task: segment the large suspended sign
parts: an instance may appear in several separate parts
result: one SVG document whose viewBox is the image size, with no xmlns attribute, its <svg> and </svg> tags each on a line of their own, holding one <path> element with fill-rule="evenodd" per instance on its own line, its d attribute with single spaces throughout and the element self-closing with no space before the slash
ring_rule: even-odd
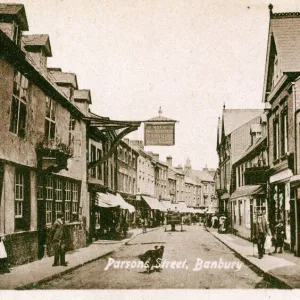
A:
<svg viewBox="0 0 300 300">
<path fill-rule="evenodd" d="M 144 122 L 144 145 L 147 146 L 170 146 L 175 145 L 175 124 L 177 121 L 163 117 L 161 115 L 161 107 L 159 111 L 159 116 Z"/>
</svg>

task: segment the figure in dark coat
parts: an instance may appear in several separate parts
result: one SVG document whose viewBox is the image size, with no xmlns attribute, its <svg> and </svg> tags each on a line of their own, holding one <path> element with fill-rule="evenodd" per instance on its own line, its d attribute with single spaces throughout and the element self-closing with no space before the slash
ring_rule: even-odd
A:
<svg viewBox="0 0 300 300">
<path fill-rule="evenodd" d="M 282 253 L 282 249 L 283 249 L 285 235 L 284 226 L 283 222 L 280 220 L 278 220 L 278 224 L 275 227 L 275 249 L 273 253 L 277 253 L 277 247 L 278 249 L 279 247 L 279 251 L 278 253 Z"/>
<path fill-rule="evenodd" d="M 270 231 L 266 220 L 263 214 L 258 214 L 257 219 L 253 226 L 253 242 L 256 243 L 257 243 L 259 258 L 260 260 L 262 258 L 265 251 L 264 248 L 265 241 L 268 234 L 270 235 Z"/>
<path fill-rule="evenodd" d="M 57 216 L 57 220 L 53 223 L 52 230 L 52 241 L 54 252 L 54 262 L 52 266 L 59 266 L 57 265 L 67 266 L 67 262 L 65 260 L 65 255 L 66 243 L 67 237 L 64 222 L 64 217 L 62 213 L 58 213 Z"/>
</svg>

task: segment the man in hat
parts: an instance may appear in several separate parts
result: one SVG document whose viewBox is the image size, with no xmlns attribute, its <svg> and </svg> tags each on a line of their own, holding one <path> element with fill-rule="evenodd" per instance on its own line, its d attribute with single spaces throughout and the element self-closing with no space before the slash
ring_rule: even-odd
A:
<svg viewBox="0 0 300 300">
<path fill-rule="evenodd" d="M 259 259 L 261 259 L 262 258 L 265 251 L 264 248 L 264 246 L 267 234 L 268 235 L 270 235 L 270 230 L 264 215 L 263 213 L 258 213 L 257 216 L 256 221 L 253 226 L 253 242 L 257 244 Z"/>
<path fill-rule="evenodd" d="M 66 233 L 64 222 L 64 217 L 63 213 L 59 212 L 58 214 L 57 212 L 57 218 L 52 227 L 52 240 L 54 251 L 54 262 L 52 266 L 59 266 L 59 265 L 63 266 L 67 266 L 67 261 L 66 263 L 65 258 L 66 238 L 67 238 Z"/>
</svg>

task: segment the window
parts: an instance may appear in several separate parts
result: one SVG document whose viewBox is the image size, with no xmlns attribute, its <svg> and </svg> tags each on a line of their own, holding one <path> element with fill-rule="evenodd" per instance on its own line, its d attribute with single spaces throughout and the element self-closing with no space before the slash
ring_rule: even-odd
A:
<svg viewBox="0 0 300 300">
<path fill-rule="evenodd" d="M 102 163 L 100 166 L 100 163 L 97 167 L 97 178 L 100 180 L 102 180 Z M 102 150 L 98 149 L 97 150 L 97 160 L 101 159 L 102 157 Z"/>
<path fill-rule="evenodd" d="M 54 191 L 53 182 L 53 178 L 51 177 L 47 177 L 46 184 L 46 224 L 52 224 L 52 207 L 54 196 L 53 189 Z"/>
<path fill-rule="evenodd" d="M 74 119 L 72 115 L 70 115 L 69 124 L 69 145 L 73 144 L 74 142 L 74 133 L 76 121 L 75 118 Z"/>
<path fill-rule="evenodd" d="M 13 41 L 16 45 L 20 46 L 20 45 L 21 37 L 20 39 L 21 33 L 19 27 L 19 26 L 14 20 L 13 24 L 14 28 Z"/>
<path fill-rule="evenodd" d="M 23 138 L 25 137 L 26 125 L 27 108 L 28 96 L 28 82 L 27 78 L 20 73 L 21 72 L 16 71 L 14 76 L 13 91 L 12 101 L 11 108 L 10 131 L 18 135 L 19 137 Z"/>
<path fill-rule="evenodd" d="M 91 162 L 97 161 L 96 160 L 96 147 L 93 145 L 91 145 L 91 156 L 90 154 Z M 91 176 L 92 178 L 96 178 L 97 166 L 96 166 L 92 168 L 91 171 Z"/>
<path fill-rule="evenodd" d="M 47 97 L 46 98 L 46 108 L 45 127 L 45 138 L 48 140 L 53 140 L 55 137 L 55 125 L 56 127 L 55 117 L 56 103 L 51 98 Z"/>
<path fill-rule="evenodd" d="M 287 108 L 285 108 L 282 113 L 281 118 L 281 153 L 282 157 L 284 155 L 288 152 L 288 121 Z"/>
<path fill-rule="evenodd" d="M 22 173 L 18 172 L 16 172 L 15 181 L 15 218 L 22 218 L 23 216 L 23 211 L 24 193 L 24 176 Z"/>
<path fill-rule="evenodd" d="M 276 117 L 273 122 L 274 145 L 273 146 L 273 154 L 274 160 L 277 160 L 279 157 L 279 124 L 278 117 Z"/>
<path fill-rule="evenodd" d="M 78 192 L 78 185 L 77 183 L 73 183 L 72 186 L 72 214 L 75 215 L 73 214 L 78 214 L 78 199 L 79 201 Z"/>
<path fill-rule="evenodd" d="M 55 217 L 57 220 L 57 214 L 63 212 L 63 184 L 61 180 L 60 179 L 56 179 L 55 196 Z"/>
<path fill-rule="evenodd" d="M 70 182 L 66 182 L 65 193 L 65 222 L 70 222 L 71 220 L 71 207 L 72 195 L 71 184 Z"/>
<path fill-rule="evenodd" d="M 14 203 L 15 209 L 14 207 L 15 217 L 15 230 L 29 230 L 30 226 L 30 185 L 29 172 L 21 168 L 15 168 L 15 188 Z"/>
</svg>

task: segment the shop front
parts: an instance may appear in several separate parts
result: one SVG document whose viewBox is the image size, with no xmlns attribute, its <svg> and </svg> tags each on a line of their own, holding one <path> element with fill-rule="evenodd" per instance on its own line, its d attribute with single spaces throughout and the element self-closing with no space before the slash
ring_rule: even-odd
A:
<svg viewBox="0 0 300 300">
<path fill-rule="evenodd" d="M 263 213 L 267 216 L 267 204 L 265 186 L 263 185 L 248 185 L 237 188 L 230 198 L 231 214 L 231 220 L 232 228 L 236 234 L 242 237 L 247 239 L 252 240 L 253 224 L 255 222 L 257 213 Z"/>
<path fill-rule="evenodd" d="M 269 218 L 271 231 L 274 232 L 274 229 L 280 220 L 284 223 L 285 237 L 284 241 L 286 246 L 293 251 L 295 243 L 294 224 L 295 223 L 290 221 L 294 218 L 294 191 L 289 187 L 291 186 L 290 179 L 292 175 L 292 171 L 288 169 L 272 176 L 271 176 L 269 180 L 270 184 L 269 212 Z"/>
</svg>

